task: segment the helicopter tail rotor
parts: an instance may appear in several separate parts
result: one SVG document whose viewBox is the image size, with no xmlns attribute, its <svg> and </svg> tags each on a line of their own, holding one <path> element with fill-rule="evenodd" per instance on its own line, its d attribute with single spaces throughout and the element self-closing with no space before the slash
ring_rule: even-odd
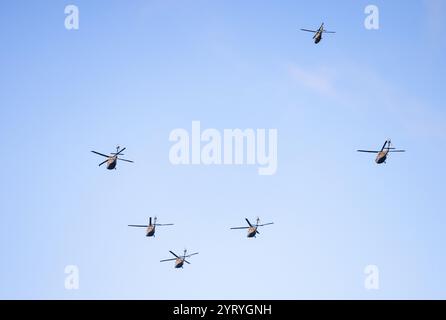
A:
<svg viewBox="0 0 446 320">
<path fill-rule="evenodd" d="M 121 149 L 121 147 L 119 146 L 116 147 L 116 152 L 112 153 L 113 155 L 117 156 L 121 155 L 121 156 L 125 154 L 121 153 L 126 149 L 125 147 Z"/>
</svg>

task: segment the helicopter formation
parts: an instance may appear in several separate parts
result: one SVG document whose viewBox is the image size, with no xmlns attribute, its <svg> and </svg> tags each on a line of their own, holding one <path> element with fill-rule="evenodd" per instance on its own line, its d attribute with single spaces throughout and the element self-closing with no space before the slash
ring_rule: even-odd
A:
<svg viewBox="0 0 446 320">
<path fill-rule="evenodd" d="M 107 162 L 107 169 L 110 170 L 116 169 L 117 161 L 119 160 L 134 163 L 133 161 L 125 159 L 118 157 L 123 155 L 122 152 L 127 149 L 125 147 L 121 149 L 121 147 L 117 145 L 116 151 L 108 155 L 94 151 L 90 151 L 96 154 L 108 158 L 99 164 L 99 167 Z M 134 224 L 128 225 L 129 227 L 144 228 L 146 229 L 145 233 L 146 237 L 155 237 L 156 227 L 165 226 L 170 226 L 174 225 L 173 223 L 163 224 L 157 223 L 157 217 L 154 217 L 152 223 L 152 217 L 149 217 L 149 221 L 148 225 L 140 225 Z M 174 252 L 170 251 L 169 252 L 176 257 L 174 258 L 162 260 L 159 262 L 171 261 L 175 260 L 175 268 L 183 268 L 184 263 L 191 264 L 185 259 L 197 254 L 198 252 L 187 255 L 187 250 L 184 250 L 183 256 L 177 256 Z M 259 233 L 257 229 L 262 226 L 273 224 L 274 223 L 260 224 L 259 225 L 260 219 L 258 218 L 255 226 L 252 225 L 247 218 L 245 218 L 249 225 L 249 227 L 244 227 L 230 228 L 233 229 L 248 229 L 248 238 L 254 237 Z"/>
<path fill-rule="evenodd" d="M 357 150 L 357 152 L 364 153 L 370 153 L 377 154 L 375 160 L 376 164 L 385 164 L 390 153 L 402 153 L 406 151 L 394 148 L 390 139 L 387 139 L 380 150 Z M 118 160 L 131 163 L 135 161 L 121 158 L 124 154 L 122 152 L 127 149 L 117 146 L 116 151 L 108 155 L 95 151 L 91 151 L 92 153 L 107 158 L 103 162 L 99 163 L 99 167 L 106 163 L 106 169 L 111 170 L 116 169 Z M 252 224 L 246 217 L 245 220 L 249 226 L 232 227 L 231 230 L 247 229 L 247 238 L 255 238 L 261 233 L 257 230 L 261 227 L 274 224 L 273 222 L 261 224 L 259 218 L 256 219 L 256 223 Z M 182 255 L 178 255 L 172 251 L 168 251 L 175 257 L 161 260 L 159 261 L 162 262 L 175 261 L 174 266 L 175 269 L 183 268 L 184 264 L 191 264 L 187 259 L 200 253 L 196 252 L 187 255 L 187 249 L 184 250 Z M 147 225 L 127 225 L 130 227 L 145 228 L 145 237 L 155 237 L 156 227 L 167 226 L 173 226 L 173 223 L 163 224 L 157 223 L 157 217 L 154 217 L 152 223 L 152 217 L 149 217 L 149 221 Z M 332 34 L 337 32 L 325 30 L 324 24 L 323 22 L 317 30 L 301 29 L 301 31 L 314 33 L 313 39 L 315 44 L 318 44 L 322 39 L 323 34 Z"/>
<path fill-rule="evenodd" d="M 405 152 L 405 150 L 398 150 L 392 146 L 392 142 L 388 138 L 380 150 L 357 150 L 357 152 L 366 153 L 372 153 L 377 154 L 375 161 L 378 164 L 386 163 L 389 153 L 399 152 L 400 153 Z M 100 166 L 107 162 L 107 169 L 110 170 L 116 169 L 116 165 L 118 160 L 134 163 L 133 161 L 120 158 L 123 154 L 122 153 L 126 148 L 121 148 L 117 145 L 116 152 L 107 155 L 94 151 L 90 151 L 94 153 L 107 158 L 107 159 L 99 164 Z M 257 217 L 255 224 L 252 224 L 246 217 L 245 220 L 249 226 L 231 227 L 230 230 L 236 230 L 247 229 L 247 238 L 255 238 L 261 233 L 257 230 L 262 227 L 274 224 L 274 222 L 260 224 L 260 218 Z M 169 226 L 175 225 L 172 223 L 163 224 L 157 223 L 157 217 L 150 217 L 147 225 L 130 224 L 129 227 L 138 228 L 145 228 L 145 237 L 155 237 L 156 227 Z M 190 262 L 186 259 L 198 254 L 198 252 L 187 254 L 187 250 L 185 248 L 183 255 L 179 256 L 172 251 L 168 251 L 175 257 L 173 258 L 161 260 L 160 262 L 175 261 L 174 268 L 178 269 L 183 267 L 185 263 L 190 264 Z"/>
<path fill-rule="evenodd" d="M 191 263 L 185 259 L 197 254 L 198 252 L 186 255 L 188 249 L 185 249 L 182 256 L 179 256 L 172 251 L 168 251 L 176 258 L 165 259 L 160 261 L 161 262 L 171 261 L 175 261 L 174 268 L 178 269 L 179 268 L 183 268 L 184 263 L 190 264 Z M 170 226 L 175 225 L 171 223 L 167 224 L 157 224 L 157 217 L 154 217 L 152 224 L 152 217 L 149 217 L 149 225 L 127 225 L 130 227 L 137 227 L 146 228 L 146 237 L 155 237 L 155 230 L 156 226 Z M 246 217 L 245 219 L 248 223 L 249 227 L 236 227 L 230 229 L 248 229 L 248 233 L 247 237 L 250 238 L 256 237 L 257 234 L 260 234 L 257 229 L 260 227 L 273 224 L 274 223 L 259 224 L 260 220 L 258 217 L 256 220 L 256 224 L 252 225 Z"/>
</svg>

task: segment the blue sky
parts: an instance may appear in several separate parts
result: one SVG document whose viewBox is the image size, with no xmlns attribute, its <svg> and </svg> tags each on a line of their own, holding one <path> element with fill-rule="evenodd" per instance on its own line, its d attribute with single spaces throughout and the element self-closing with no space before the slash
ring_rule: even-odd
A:
<svg viewBox="0 0 446 320">
<path fill-rule="evenodd" d="M 446 121 L 444 107 L 445 42 L 446 21 L 441 15 L 446 6 L 441 0 L 411 1 L 319 1 L 312 4 L 302 1 L 51 1 L 18 1 L 5 2 L 0 13 L 0 82 L 2 170 L 0 230 L 0 298 L 27 299 L 343 299 L 445 299 L 444 204 Z M 169 133 L 176 128 L 190 129 L 193 120 L 199 120 L 203 128 L 274 128 L 278 130 L 278 172 L 272 176 L 259 176 L 254 166 L 172 166 L 169 161 Z M 393 155 L 386 165 L 377 166 L 372 155 L 355 153 L 355 149 L 378 149 L 387 137 L 408 153 Z M 96 165 L 102 160 L 89 151 L 112 152 L 117 144 L 127 147 L 126 156 L 136 164 L 119 163 L 115 172 Z M 258 216 L 276 224 L 264 228 L 257 239 L 247 239 L 244 232 L 228 230 Z M 182 271 L 158 260 L 169 258 L 168 250 L 180 252 L 185 248 L 201 252 Z M 155 239 L 145 238 L 143 230 L 128 229 L 127 224 L 142 224 L 152 215 L 175 226 L 159 230 Z M 70 32 L 64 28 L 64 7 L 70 3 L 80 7 L 80 30 Z M 378 265 L 380 273 L 380 290 L 365 290 L 363 269 L 368 265 Z M 374 3 L 380 10 L 380 30 L 364 29 L 364 7 Z M 79 290 L 65 290 L 65 265 L 78 265 L 80 272 Z M 322 22 L 337 34 L 327 35 L 319 45 L 312 43 L 311 34 L 298 31 L 302 28 L 316 28 Z"/>
</svg>

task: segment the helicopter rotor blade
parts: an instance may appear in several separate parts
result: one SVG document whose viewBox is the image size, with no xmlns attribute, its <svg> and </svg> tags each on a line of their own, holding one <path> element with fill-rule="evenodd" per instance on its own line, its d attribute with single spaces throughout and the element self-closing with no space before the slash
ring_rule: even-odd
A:
<svg viewBox="0 0 446 320">
<path fill-rule="evenodd" d="M 185 255 L 184 258 L 188 258 L 194 255 L 197 255 L 198 253 L 197 251 L 196 253 L 188 254 L 190 255 Z"/>
<path fill-rule="evenodd" d="M 135 162 L 133 161 L 121 158 L 116 158 L 119 160 L 128 162 L 133 163 Z"/>
<path fill-rule="evenodd" d="M 148 227 L 148 225 L 127 225 L 130 227 Z"/>
<path fill-rule="evenodd" d="M 192 264 L 191 263 L 184 259 L 182 260 L 188 264 Z"/>
<path fill-rule="evenodd" d="M 368 153 L 378 153 L 381 151 L 377 151 L 363 150 L 357 150 L 357 152 Z"/>
<path fill-rule="evenodd" d="M 251 227 L 234 227 L 230 228 L 231 230 L 240 229 L 248 229 Z"/>
<path fill-rule="evenodd" d="M 155 226 L 171 226 L 175 224 L 158 224 L 154 223 Z"/>
<path fill-rule="evenodd" d="M 407 152 L 404 150 L 389 150 L 389 152 Z"/>
<path fill-rule="evenodd" d="M 258 225 L 259 227 L 275 224 L 272 222 L 270 223 L 269 223 Z"/>
<path fill-rule="evenodd" d="M 149 224 L 151 227 L 152 223 L 152 217 L 149 217 Z"/>
<path fill-rule="evenodd" d="M 171 258 L 173 259 L 165 259 L 160 261 L 160 262 L 173 261 L 177 259 L 175 258 Z"/>
<path fill-rule="evenodd" d="M 127 149 L 124 147 L 123 149 L 119 150 L 119 146 L 116 153 L 113 153 L 115 156 L 122 155 L 122 152 Z"/>
<path fill-rule="evenodd" d="M 104 161 L 99 164 L 99 166 L 100 166 L 107 162 L 108 160 L 108 159 Z"/>
<path fill-rule="evenodd" d="M 299 29 L 302 31 L 310 32 L 315 33 L 319 32 L 318 31 L 306 29 Z"/>
<path fill-rule="evenodd" d="M 332 31 L 329 31 L 323 30 L 323 33 L 329 33 L 333 34 L 337 32 Z"/>
<path fill-rule="evenodd" d="M 246 218 L 245 219 L 250 227 L 253 227 L 249 220 Z"/>
<path fill-rule="evenodd" d="M 94 151 L 91 151 L 91 152 L 104 157 L 109 158 L 110 156 Z"/>
<path fill-rule="evenodd" d="M 175 252 L 170 251 L 169 252 L 177 258 L 181 258 L 174 253 Z"/>
</svg>

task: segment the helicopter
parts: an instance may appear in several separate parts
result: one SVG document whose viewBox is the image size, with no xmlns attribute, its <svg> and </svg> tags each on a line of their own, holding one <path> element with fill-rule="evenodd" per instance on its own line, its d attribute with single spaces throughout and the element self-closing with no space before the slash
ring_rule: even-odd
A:
<svg viewBox="0 0 446 320">
<path fill-rule="evenodd" d="M 322 23 L 318 30 L 301 29 L 299 30 L 303 31 L 315 33 L 315 34 L 313 37 L 315 44 L 318 44 L 322 39 L 322 34 L 325 33 L 337 33 L 333 31 L 326 31 L 324 28 L 324 23 Z"/>
<path fill-rule="evenodd" d="M 104 165 L 102 164 L 107 163 L 107 169 L 110 170 L 116 169 L 117 160 L 125 161 L 128 162 L 133 163 L 133 161 L 125 159 L 120 158 L 117 156 L 123 156 L 122 152 L 126 149 L 125 147 L 121 149 L 120 150 L 120 146 L 116 146 L 116 151 L 115 153 L 111 153 L 109 156 L 95 151 L 90 151 L 96 154 L 107 158 L 108 159 L 104 161 L 99 164 L 99 166 Z"/>
<path fill-rule="evenodd" d="M 154 217 L 154 222 L 152 225 L 152 217 L 149 217 L 149 225 L 127 225 L 130 227 L 142 227 L 147 228 L 146 231 L 146 237 L 153 237 L 155 236 L 155 232 L 156 226 L 170 226 L 174 224 L 158 224 L 157 221 L 157 217 Z"/>
<path fill-rule="evenodd" d="M 387 140 L 386 140 L 383 146 L 380 151 L 362 150 L 357 150 L 358 152 L 367 153 L 376 153 L 377 155 L 375 161 L 378 164 L 386 163 L 387 158 L 389 153 L 394 152 L 405 152 L 405 150 L 396 150 L 395 148 L 391 147 L 392 144 L 390 139 L 389 139 Z"/>
<path fill-rule="evenodd" d="M 185 248 L 183 254 L 181 257 L 175 254 L 174 252 L 170 251 L 169 252 L 176 257 L 174 258 L 162 260 L 159 262 L 174 261 L 175 259 L 175 268 L 183 268 L 184 262 L 188 263 L 186 264 L 191 264 L 185 259 L 197 254 L 198 254 L 198 252 L 187 255 L 186 256 L 187 251 Z"/>
<path fill-rule="evenodd" d="M 255 238 L 257 234 L 260 234 L 259 230 L 258 232 L 258 227 L 260 227 L 273 224 L 273 222 L 264 224 L 259 224 L 260 220 L 261 219 L 257 218 L 255 226 L 251 224 L 249 220 L 246 217 L 245 219 L 249 226 L 247 227 L 235 227 L 231 228 L 232 230 L 237 229 L 248 229 L 248 232 L 247 237 L 250 238 Z"/>
</svg>

